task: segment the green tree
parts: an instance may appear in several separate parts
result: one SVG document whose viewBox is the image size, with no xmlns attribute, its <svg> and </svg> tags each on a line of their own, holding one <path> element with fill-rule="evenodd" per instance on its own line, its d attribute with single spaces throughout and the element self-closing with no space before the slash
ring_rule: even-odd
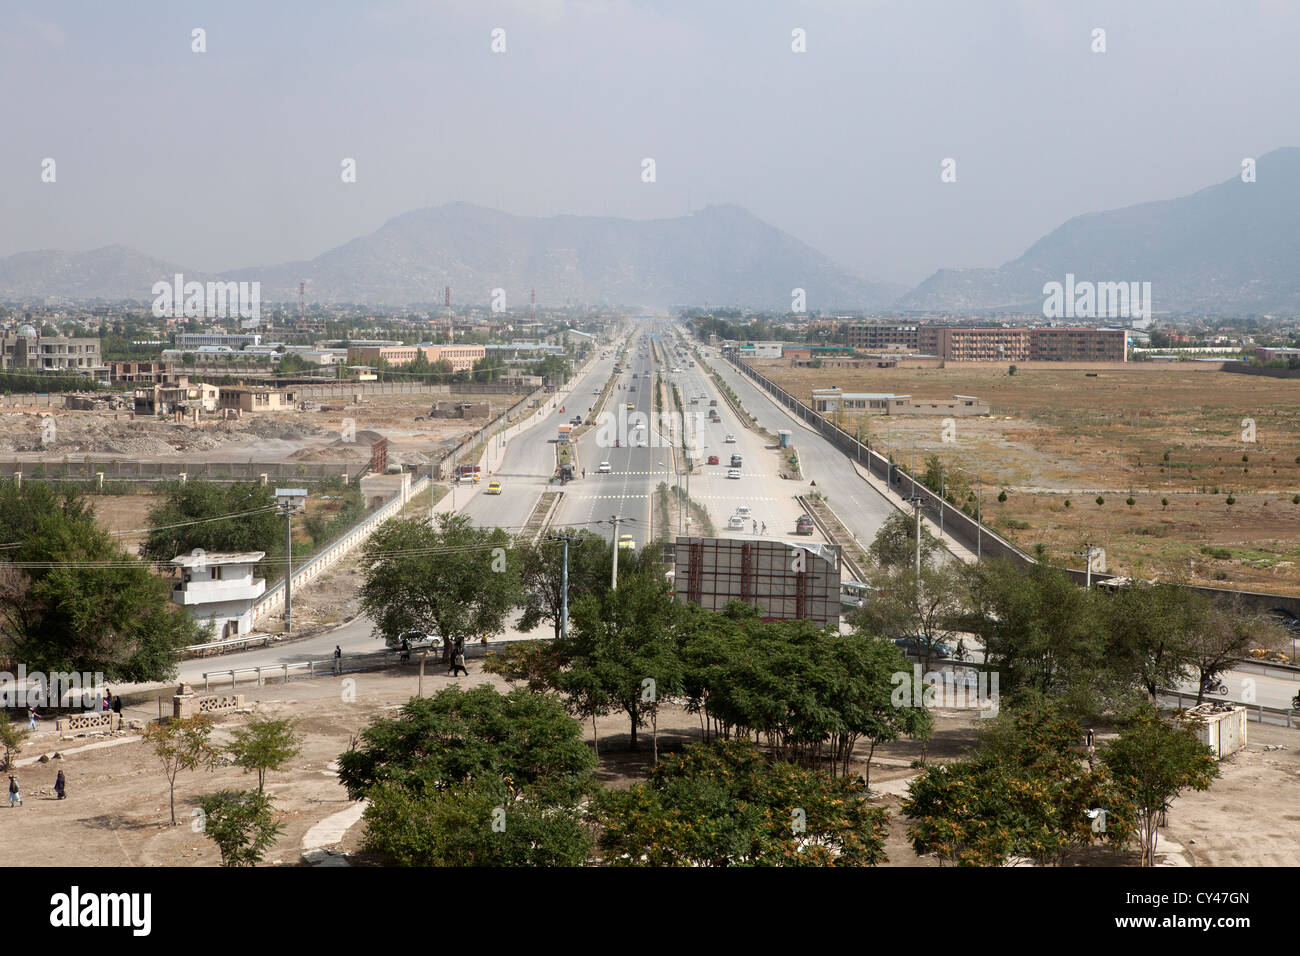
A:
<svg viewBox="0 0 1300 956">
<path fill-rule="evenodd" d="M 301 753 L 303 737 L 295 732 L 295 721 L 291 719 L 261 719 L 250 721 L 247 726 L 233 730 L 233 739 L 226 749 L 236 764 L 246 772 L 256 772 L 258 780 L 258 794 L 264 793 L 266 772 L 280 770 L 291 760 Z"/>
<path fill-rule="evenodd" d="M 551 622 L 555 639 L 560 638 L 564 595 L 563 578 L 564 542 L 549 534 L 535 545 L 521 547 L 518 552 L 523 593 L 522 615 L 516 626 L 523 631 L 530 631 L 543 621 Z M 598 592 L 607 588 L 611 573 L 612 551 L 609 545 L 601 536 L 586 530 L 574 532 L 569 528 L 557 533 L 572 538 L 568 546 L 568 599 L 571 608 L 580 595 Z"/>
<path fill-rule="evenodd" d="M 684 752 L 666 757 L 651 773 L 649 781 L 626 790 L 602 790 L 594 802 L 593 815 L 600 828 L 599 842 L 607 864 L 631 866 L 873 866 L 885 860 L 884 839 L 889 819 L 885 810 L 867 805 L 857 782 L 783 762 L 769 763 L 750 740 L 733 740 L 691 745 Z"/>
<path fill-rule="evenodd" d="M 198 548 L 210 553 L 226 552 L 239 553 L 261 551 L 271 555 L 283 555 L 284 520 L 278 511 L 272 487 L 255 482 L 237 482 L 229 485 L 197 480 L 169 483 L 162 491 L 162 501 L 149 512 L 150 531 L 140 550 L 143 557 L 164 563 Z"/>
<path fill-rule="evenodd" d="M 260 791 L 223 790 L 200 798 L 199 806 L 203 813 L 203 833 L 219 847 L 223 867 L 252 866 L 260 862 L 285 827 L 275 821 L 273 808 L 269 799 Z"/>
<path fill-rule="evenodd" d="M 0 744 L 5 750 L 3 770 L 8 771 L 14 769 L 15 761 L 31 732 L 29 728 L 11 720 L 8 707 L 0 708 Z"/>
<path fill-rule="evenodd" d="M 200 714 L 189 718 L 176 718 L 151 724 L 146 729 L 143 735 L 145 742 L 152 745 L 155 753 L 162 765 L 169 784 L 171 825 L 176 825 L 174 792 L 176 778 L 180 772 L 198 769 L 213 769 L 221 753 L 211 744 L 212 722 L 206 715 Z"/>
<path fill-rule="evenodd" d="M 339 756 L 339 777 L 352 800 L 368 796 L 380 783 L 394 783 L 414 792 L 443 789 L 453 784 L 491 779 L 503 781 L 514 793 L 529 793 L 551 802 L 575 803 L 590 787 L 596 758 L 582 740 L 581 729 L 556 697 L 520 689 L 503 696 L 486 684 L 466 692 L 453 685 L 428 698 L 411 698 L 396 717 L 377 720 L 361 734 L 360 745 Z"/>
<path fill-rule="evenodd" d="M 475 527 L 467 515 L 448 512 L 437 517 L 437 527 L 430 527 L 425 518 L 391 519 L 370 536 L 360 560 L 365 577 L 361 590 L 361 607 L 385 635 L 396 636 L 409 631 L 438 634 L 444 641 L 443 660 L 448 661 L 471 638 L 497 635 L 505 628 L 509 611 L 520 603 L 519 560 L 504 530 Z"/>
<path fill-rule="evenodd" d="M 581 597 L 572 607 L 570 635 L 557 643 L 557 653 L 563 665 L 555 684 L 576 712 L 597 713 L 592 707 L 621 710 L 630 720 L 630 749 L 638 749 L 638 729 L 648 720 L 653 727 L 657 755 L 657 712 L 661 699 L 679 692 L 683 678 L 675 629 L 682 607 L 673 600 L 662 571 L 652 565 L 634 566 L 620 575 L 619 588 Z"/>
<path fill-rule="evenodd" d="M 884 521 L 868 549 L 868 556 L 880 569 L 891 570 L 898 567 L 914 567 L 917 539 L 914 517 L 900 512 L 894 512 Z M 922 523 L 921 530 L 921 558 L 923 567 L 932 563 L 935 556 L 941 549 L 941 544 Z"/>
<path fill-rule="evenodd" d="M 445 790 L 414 790 L 387 782 L 372 790 L 365 812 L 367 849 L 385 856 L 400 866 L 482 867 L 489 866 L 544 867 L 571 867 L 584 865 L 592 852 L 591 835 L 576 811 L 568 806 L 555 806 L 531 797 L 512 795 L 500 781 L 476 781 L 449 785 Z"/>
<path fill-rule="evenodd" d="M 895 638 L 911 638 L 915 643 L 923 669 L 928 670 L 939 646 L 953 642 L 966 619 L 966 605 L 962 588 L 963 579 L 960 570 L 951 564 L 923 565 L 919 579 L 910 565 L 897 565 L 873 575 L 872 583 L 878 590 L 858 613 L 859 626 L 864 632 Z"/>
<path fill-rule="evenodd" d="M 0 485 L 0 539 L 16 544 L 4 553 L 10 563 L 0 562 L 0 660 L 24 662 L 29 669 L 47 672 L 100 671 L 110 680 L 164 680 L 173 674 L 180 647 L 199 641 L 199 629 L 185 612 L 169 605 L 171 589 L 167 581 L 152 573 L 145 564 L 123 552 L 118 544 L 97 524 L 87 500 L 74 490 L 53 490 L 43 482 L 27 482 L 20 488 L 11 483 Z"/>
<path fill-rule="evenodd" d="M 1172 723 L 1163 719 L 1155 708 L 1148 706 L 1136 712 L 1117 740 L 1102 748 L 1100 756 L 1103 765 L 1109 769 L 1119 790 L 1136 808 L 1136 825 L 1141 847 L 1142 866 L 1153 866 L 1157 840 L 1157 823 L 1173 799 L 1185 789 L 1204 791 L 1219 774 L 1219 768 L 1209 748 L 1196 739 L 1194 728 L 1184 723 Z"/>
</svg>

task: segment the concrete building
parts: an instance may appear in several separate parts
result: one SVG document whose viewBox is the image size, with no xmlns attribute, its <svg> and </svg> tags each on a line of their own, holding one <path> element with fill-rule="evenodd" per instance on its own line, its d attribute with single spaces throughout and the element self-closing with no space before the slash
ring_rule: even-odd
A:
<svg viewBox="0 0 1300 956">
<path fill-rule="evenodd" d="M 872 351 L 915 351 L 950 361 L 1008 362 L 1027 361 L 1123 362 L 1127 360 L 1127 331 L 1122 329 L 1017 326 L 1009 327 L 981 327 L 922 325 L 892 325 L 869 323 L 852 323 L 841 328 L 847 346 Z"/>
<path fill-rule="evenodd" d="M 778 342 L 751 342 L 737 349 L 738 355 L 742 358 L 782 358 L 782 344 Z"/>
<path fill-rule="evenodd" d="M 415 360 L 417 355 L 422 354 L 431 365 L 446 360 L 455 371 L 471 370 L 475 362 L 485 357 L 487 349 L 482 345 L 443 345 L 422 344 L 418 345 L 378 346 L 355 346 L 348 349 L 348 364 L 361 364 L 376 365 L 381 357 L 392 367 L 401 367 Z"/>
<path fill-rule="evenodd" d="M 852 323 L 844 326 L 842 332 L 845 344 L 850 347 L 876 351 L 896 349 L 910 351 L 918 349 L 918 325 L 890 325 L 870 323 Z"/>
<path fill-rule="evenodd" d="M 177 374 L 173 363 L 159 362 L 109 362 L 108 366 L 112 385 L 181 384 L 189 380 L 187 376 Z"/>
<path fill-rule="evenodd" d="M 840 410 L 864 412 L 868 414 L 895 415 L 923 415 L 967 417 L 991 414 L 989 405 L 975 396 L 954 395 L 951 400 L 914 399 L 910 396 L 891 393 L 847 393 L 836 387 L 812 390 L 810 403 L 815 412 L 832 413 Z"/>
<path fill-rule="evenodd" d="M 296 408 L 298 399 L 296 391 L 289 389 L 278 389 L 267 387 L 239 386 L 220 386 L 219 407 L 225 409 L 236 409 L 242 412 L 276 411 Z"/>
<path fill-rule="evenodd" d="M 262 344 L 262 335 L 255 333 L 235 333 L 213 332 L 190 333 L 182 332 L 176 335 L 176 346 L 181 349 L 208 346 L 226 346 L 238 351 L 248 346 L 258 346 Z"/>
<path fill-rule="evenodd" d="M 156 384 L 136 387 L 133 391 L 134 410 L 137 415 L 166 415 L 179 410 L 213 412 L 220 406 L 220 390 L 218 386 L 199 383 L 187 384 Z"/>
<path fill-rule="evenodd" d="M 14 329 L 0 334 L 0 371 L 32 370 L 46 372 L 72 372 L 99 377 L 97 373 L 103 373 L 103 377 L 108 378 L 108 371 L 101 361 L 102 357 L 99 338 L 81 338 L 57 336 L 41 336 L 32 325 L 21 325 Z"/>
<path fill-rule="evenodd" d="M 265 579 L 253 577 L 254 566 L 265 557 L 265 551 L 241 553 L 203 553 L 178 556 L 170 563 L 182 570 L 182 580 L 172 593 L 172 601 L 186 609 L 195 620 L 206 626 L 211 640 L 221 640 L 249 633 L 253 627 L 253 606 L 266 590 Z"/>
</svg>

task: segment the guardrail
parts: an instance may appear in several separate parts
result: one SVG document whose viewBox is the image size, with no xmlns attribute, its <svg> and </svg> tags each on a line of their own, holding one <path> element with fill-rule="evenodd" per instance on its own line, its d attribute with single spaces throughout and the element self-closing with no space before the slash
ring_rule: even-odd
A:
<svg viewBox="0 0 1300 956">
<path fill-rule="evenodd" d="M 1286 727 L 1293 728 L 1293 720 L 1300 721 L 1300 712 L 1292 708 L 1271 707 L 1259 704 L 1230 700 L 1222 697 L 1206 695 L 1202 701 L 1243 707 L 1247 711 L 1247 720 L 1251 719 L 1264 724 L 1264 715 L 1281 716 Z M 1197 694 L 1161 688 L 1158 695 L 1168 699 L 1176 699 L 1178 709 L 1185 709 L 1185 706 L 1195 706 Z M 1267 723 L 1277 723 L 1275 720 Z"/>
<path fill-rule="evenodd" d="M 262 634 L 215 642 L 187 646 L 182 649 L 191 657 L 203 657 L 223 654 L 231 650 L 240 649 L 258 645 L 269 646 L 271 635 L 267 634 Z"/>
</svg>

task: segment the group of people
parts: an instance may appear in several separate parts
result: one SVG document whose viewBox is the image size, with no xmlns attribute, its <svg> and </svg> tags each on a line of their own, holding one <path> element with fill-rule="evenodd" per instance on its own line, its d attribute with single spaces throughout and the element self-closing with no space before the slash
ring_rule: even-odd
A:
<svg viewBox="0 0 1300 956">
<path fill-rule="evenodd" d="M 23 803 L 22 799 L 21 786 L 15 774 L 10 773 L 8 780 L 9 804 L 10 808 L 17 806 L 21 807 Z M 61 768 L 57 774 L 54 787 L 58 799 L 63 800 L 66 796 L 66 780 L 64 772 Z"/>
<path fill-rule="evenodd" d="M 111 712 L 120 715 L 122 706 L 121 698 L 112 694 L 111 690 L 106 688 L 100 703 L 102 712 L 106 713 Z M 29 729 L 35 732 L 38 728 L 37 723 L 40 716 L 35 706 L 28 706 L 29 717 Z"/>
</svg>

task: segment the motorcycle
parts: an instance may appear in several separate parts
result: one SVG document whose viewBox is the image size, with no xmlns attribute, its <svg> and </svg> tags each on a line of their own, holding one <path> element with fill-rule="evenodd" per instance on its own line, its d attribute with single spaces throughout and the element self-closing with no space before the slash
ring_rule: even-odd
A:
<svg viewBox="0 0 1300 956">
<path fill-rule="evenodd" d="M 1204 681 L 1203 690 L 1208 694 L 1217 694 L 1221 696 L 1225 696 L 1229 693 L 1227 686 L 1223 681 L 1214 679 Z"/>
</svg>

